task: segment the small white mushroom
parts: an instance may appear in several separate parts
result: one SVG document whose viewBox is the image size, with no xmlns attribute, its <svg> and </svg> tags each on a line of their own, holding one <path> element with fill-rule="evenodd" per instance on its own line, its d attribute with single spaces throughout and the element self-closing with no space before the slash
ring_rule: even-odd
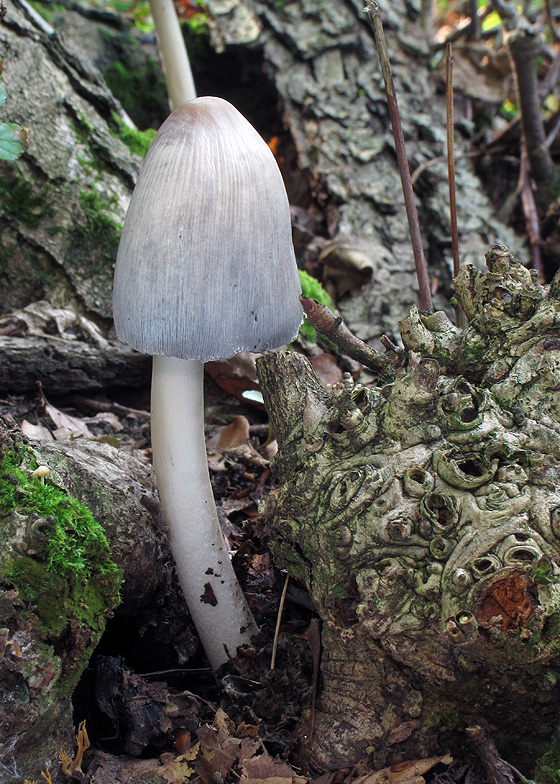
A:
<svg viewBox="0 0 560 784">
<path fill-rule="evenodd" d="M 299 279 L 292 244 L 289 206 L 282 178 L 270 149 L 254 129 L 230 103 L 218 98 L 204 97 L 178 107 L 162 125 L 148 153 L 127 213 L 117 259 L 114 287 L 114 316 L 118 337 L 143 352 L 154 355 L 152 390 L 152 440 L 156 480 L 179 578 L 190 611 L 212 668 L 218 667 L 256 632 L 256 626 L 233 572 L 219 525 L 209 478 L 204 436 L 203 361 L 228 358 L 241 351 L 261 352 L 284 345 L 295 337 L 302 319 Z"/>
<path fill-rule="evenodd" d="M 40 478 L 41 484 L 44 485 L 45 478 L 50 474 L 50 470 L 47 466 L 43 465 L 39 465 L 30 475 L 35 478 Z"/>
</svg>

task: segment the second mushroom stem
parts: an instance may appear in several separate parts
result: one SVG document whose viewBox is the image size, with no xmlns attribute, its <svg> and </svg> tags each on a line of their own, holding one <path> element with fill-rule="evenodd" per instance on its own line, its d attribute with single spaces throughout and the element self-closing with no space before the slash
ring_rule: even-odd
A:
<svg viewBox="0 0 560 784">
<path fill-rule="evenodd" d="M 203 362 L 155 356 L 152 385 L 152 437 L 154 466 L 164 519 L 169 527 L 169 542 L 183 593 L 211 667 L 215 669 L 232 657 L 239 646 L 248 643 L 257 630 L 254 620 L 236 578 L 219 523 L 208 470 L 204 431 L 203 380 Z"/>
</svg>

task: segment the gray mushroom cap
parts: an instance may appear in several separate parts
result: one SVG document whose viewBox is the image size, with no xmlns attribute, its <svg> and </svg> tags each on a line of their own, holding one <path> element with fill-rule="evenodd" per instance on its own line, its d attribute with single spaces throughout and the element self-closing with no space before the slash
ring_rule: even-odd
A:
<svg viewBox="0 0 560 784">
<path fill-rule="evenodd" d="M 286 344 L 295 337 L 302 319 L 301 290 L 292 244 L 290 212 L 284 184 L 272 152 L 250 123 L 228 102 L 214 97 L 200 97 L 181 106 L 163 123 L 148 152 L 126 216 L 116 262 L 113 301 L 115 325 L 119 338 L 144 353 L 204 361 L 228 358 L 243 350 L 260 352 Z"/>
</svg>

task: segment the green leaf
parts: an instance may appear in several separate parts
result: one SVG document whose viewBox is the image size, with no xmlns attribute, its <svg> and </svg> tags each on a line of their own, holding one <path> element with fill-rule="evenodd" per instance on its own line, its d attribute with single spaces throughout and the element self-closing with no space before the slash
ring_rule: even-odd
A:
<svg viewBox="0 0 560 784">
<path fill-rule="evenodd" d="M 10 123 L 0 123 L 0 160 L 14 161 L 25 151 L 23 146 L 20 142 L 16 140 L 15 135 L 20 129 L 18 125 Z"/>
<path fill-rule="evenodd" d="M 6 98 L 6 92 L 4 88 L 0 87 L 0 106 L 5 102 Z"/>
<path fill-rule="evenodd" d="M 501 26 L 501 18 L 496 11 L 492 11 L 482 22 L 482 31 L 484 32 Z"/>
</svg>

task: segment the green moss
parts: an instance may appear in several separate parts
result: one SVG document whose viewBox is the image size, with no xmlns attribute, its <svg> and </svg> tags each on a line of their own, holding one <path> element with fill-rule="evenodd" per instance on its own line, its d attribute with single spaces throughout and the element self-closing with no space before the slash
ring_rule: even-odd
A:
<svg viewBox="0 0 560 784">
<path fill-rule="evenodd" d="M 30 228 L 35 228 L 40 224 L 44 217 L 49 215 L 48 197 L 49 187 L 48 183 L 41 191 L 36 191 L 32 183 L 26 180 L 15 171 L 12 178 L 0 180 L 0 212 L 8 219 Z"/>
<path fill-rule="evenodd" d="M 116 113 L 113 113 L 113 118 L 119 129 L 117 136 L 127 145 L 132 152 L 144 158 L 156 134 L 156 129 L 148 129 L 144 131 L 129 127 Z"/>
<path fill-rule="evenodd" d="M 201 37 L 209 38 L 210 34 L 210 21 L 208 15 L 202 10 L 195 13 L 182 23 L 184 28 L 186 28 L 186 37 Z M 199 2 L 199 6 L 203 8 L 203 2 Z"/>
<path fill-rule="evenodd" d="M 462 722 L 457 710 L 451 707 L 443 706 L 434 717 L 436 725 L 447 731 L 458 728 Z"/>
<path fill-rule="evenodd" d="M 30 475 L 37 463 L 29 447 L 20 446 L 5 454 L 0 463 L 0 514 L 5 528 L 13 527 L 22 516 L 26 518 L 26 539 L 23 545 L 6 554 L 0 565 L 0 581 L 13 585 L 24 602 L 31 602 L 33 613 L 39 617 L 38 628 L 47 637 L 59 637 L 71 621 L 77 634 L 82 630 L 85 638 L 91 639 L 91 631 L 99 632 L 103 629 L 106 611 L 117 605 L 121 576 L 120 571 L 112 560 L 108 541 L 104 531 L 86 506 L 75 499 L 69 497 L 47 480 L 45 484 Z"/>
<path fill-rule="evenodd" d="M 537 762 L 534 778 L 536 784 L 560 784 L 560 739 L 555 739 L 550 748 Z"/>
<path fill-rule="evenodd" d="M 92 133 L 93 133 L 93 126 L 88 121 L 84 113 L 80 112 L 79 114 L 73 122 L 73 128 L 77 141 L 85 145 L 89 145 Z"/>
<path fill-rule="evenodd" d="M 122 62 L 114 61 L 104 74 L 105 81 L 111 91 L 118 99 L 127 113 L 138 127 L 142 129 L 149 128 L 152 124 L 152 119 L 156 117 L 165 117 L 169 112 L 166 84 L 159 63 L 153 58 L 148 58 L 147 61 L 134 63 L 134 68 L 127 68 Z M 132 38 L 132 45 L 138 47 L 137 42 Z M 142 102 L 138 101 L 138 96 L 142 96 Z"/>
<path fill-rule="evenodd" d="M 304 271 L 298 269 L 302 290 L 302 294 L 309 299 L 312 299 L 332 309 L 332 302 L 330 297 L 319 281 Z M 316 331 L 305 315 L 300 331 L 302 334 L 310 340 L 316 343 Z"/>
<path fill-rule="evenodd" d="M 52 3 L 45 4 L 36 0 L 31 0 L 30 4 L 39 15 L 49 23 L 51 23 L 55 14 L 67 12 L 67 9 L 63 5 Z"/>
<path fill-rule="evenodd" d="M 74 236 L 83 250 L 90 252 L 95 251 L 96 256 L 101 255 L 109 258 L 112 262 L 116 256 L 119 243 L 122 226 L 113 216 L 113 212 L 117 204 L 117 197 L 113 196 L 109 198 L 101 196 L 95 189 L 90 191 L 80 191 L 79 202 L 86 220 L 85 226 L 78 227 L 73 231 Z"/>
</svg>

